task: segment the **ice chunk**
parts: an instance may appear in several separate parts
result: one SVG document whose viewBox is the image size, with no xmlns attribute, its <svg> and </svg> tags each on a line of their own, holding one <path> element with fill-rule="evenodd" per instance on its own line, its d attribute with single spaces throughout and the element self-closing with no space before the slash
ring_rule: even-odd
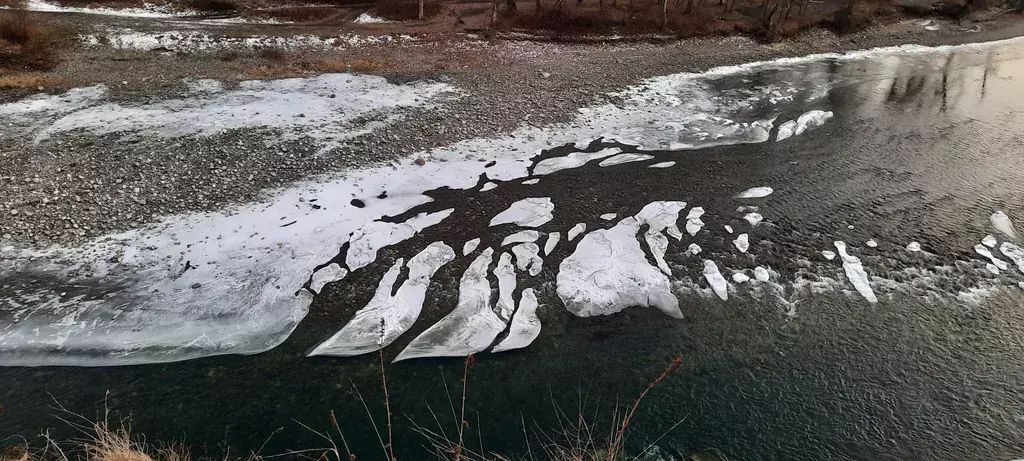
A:
<svg viewBox="0 0 1024 461">
<path fill-rule="evenodd" d="M 1000 246 L 1000 250 L 1003 255 L 1007 257 L 1017 265 L 1018 269 L 1022 272 L 1024 272 L 1024 249 L 1010 242 L 1003 242 Z"/>
<path fill-rule="evenodd" d="M 499 352 L 527 347 L 539 336 L 541 329 L 541 323 L 536 314 L 538 304 L 536 296 L 532 288 L 528 288 L 523 291 L 519 306 L 511 322 L 508 336 L 492 349 L 493 352 Z"/>
<path fill-rule="evenodd" d="M 993 265 L 997 267 L 1001 270 L 1009 270 L 1009 265 L 1004 261 L 995 257 L 988 248 L 980 244 L 974 245 L 974 251 L 980 255 L 989 259 Z"/>
<path fill-rule="evenodd" d="M 668 245 L 668 241 L 667 237 L 659 232 L 649 231 L 645 233 L 645 239 L 651 251 L 653 257 L 659 269 L 666 275 L 673 275 L 664 258 Z"/>
<path fill-rule="evenodd" d="M 705 211 L 702 207 L 692 207 L 689 211 L 686 217 L 687 220 L 694 219 L 698 219 L 704 215 Z"/>
<path fill-rule="evenodd" d="M 727 300 L 728 296 L 727 289 L 727 283 L 725 279 L 721 274 L 716 264 L 710 260 L 704 260 L 703 264 L 704 264 L 703 276 L 708 282 L 717 296 L 723 300 Z"/>
<path fill-rule="evenodd" d="M 793 120 L 788 120 L 780 125 L 777 133 L 776 142 L 784 140 L 794 135 L 797 126 L 797 122 Z"/>
<path fill-rule="evenodd" d="M 635 218 L 627 217 L 608 230 L 598 230 L 588 233 L 578 244 L 574 253 L 561 262 L 556 281 L 558 295 L 571 313 L 581 317 L 613 314 L 631 306 L 654 307 L 675 318 L 683 318 L 678 306 L 678 301 L 672 293 L 668 277 L 648 263 L 636 237 L 641 224 Z"/>
<path fill-rule="evenodd" d="M 586 223 L 577 223 L 568 231 L 567 235 L 567 239 L 570 241 L 575 240 L 575 238 L 586 230 Z"/>
<path fill-rule="evenodd" d="M 674 161 L 668 161 L 666 162 L 662 162 L 654 164 L 647 166 L 650 168 L 669 168 L 675 165 L 677 163 Z"/>
<path fill-rule="evenodd" d="M 872 303 L 877 302 L 877 298 L 870 286 L 868 276 L 859 258 L 847 254 L 845 242 L 837 241 L 834 243 L 843 261 L 844 270 L 851 283 L 858 292 L 867 300 Z"/>
<path fill-rule="evenodd" d="M 865 243 L 867 247 L 874 248 L 878 246 L 877 242 L 873 240 L 867 240 Z"/>
<path fill-rule="evenodd" d="M 395 358 L 395 362 L 409 359 L 425 357 L 457 357 L 477 353 L 487 349 L 505 328 L 507 324 L 497 316 L 489 305 L 491 289 L 487 276 L 487 270 L 493 259 L 493 249 L 487 248 L 476 258 L 463 275 L 461 280 L 458 304 L 453 311 L 418 336 Z"/>
<path fill-rule="evenodd" d="M 498 187 L 497 183 L 491 182 L 486 182 L 481 188 L 481 192 L 489 191 L 494 189 Z"/>
<path fill-rule="evenodd" d="M 746 190 L 734 196 L 734 198 L 740 199 L 755 198 L 760 198 L 765 197 L 773 193 L 774 190 L 770 187 L 764 186 L 759 187 L 754 187 Z"/>
<path fill-rule="evenodd" d="M 727 233 L 731 234 L 734 232 L 732 227 L 729 225 L 723 225 L 724 229 L 728 232 Z"/>
<path fill-rule="evenodd" d="M 737 272 L 733 273 L 732 278 L 735 283 L 740 284 L 744 283 L 750 280 L 750 277 L 746 275 L 742 272 Z"/>
<path fill-rule="evenodd" d="M 511 223 L 524 227 L 537 227 L 549 221 L 553 218 L 552 212 L 554 208 L 554 205 L 549 197 L 541 198 L 528 198 L 520 200 L 514 203 L 506 210 L 495 216 L 490 222 L 489 226 L 494 226 L 504 224 Z"/>
<path fill-rule="evenodd" d="M 521 182 L 521 184 L 526 185 L 534 185 L 538 183 L 539 183 L 540 179 L 539 178 L 535 178 L 533 179 L 525 180 Z"/>
<path fill-rule="evenodd" d="M 999 275 L 1000 271 L 1000 270 L 996 265 L 989 263 L 987 264 L 986 265 L 986 270 L 987 270 L 994 275 Z"/>
<path fill-rule="evenodd" d="M 757 266 L 754 270 L 754 275 L 755 279 L 761 282 L 766 282 L 770 279 L 769 272 L 765 268 L 761 266 Z"/>
<path fill-rule="evenodd" d="M 706 224 L 702 220 L 698 218 L 688 219 L 686 223 L 685 228 L 688 234 L 695 237 L 696 233 Z"/>
<path fill-rule="evenodd" d="M 608 213 L 600 215 L 600 219 L 608 221 L 613 220 L 617 217 L 617 213 Z"/>
<path fill-rule="evenodd" d="M 919 242 L 913 241 L 906 246 L 906 250 L 913 252 L 917 252 L 921 251 L 921 246 Z"/>
<path fill-rule="evenodd" d="M 823 250 L 821 253 L 822 255 L 825 259 L 830 261 L 834 259 L 836 255 L 835 252 L 828 250 Z"/>
<path fill-rule="evenodd" d="M 503 239 L 501 246 L 504 246 L 515 243 L 536 242 L 540 236 L 540 232 L 533 230 L 524 230 L 510 235 Z"/>
<path fill-rule="evenodd" d="M 686 207 L 686 203 L 681 201 L 655 201 L 646 205 L 635 217 L 641 224 L 647 224 L 649 227 L 649 233 L 658 233 L 663 231 L 677 240 L 681 239 L 682 235 L 676 223 L 679 217 L 679 212 Z"/>
<path fill-rule="evenodd" d="M 481 238 L 475 238 L 466 242 L 463 246 L 462 255 L 465 256 L 472 252 L 477 248 L 481 241 Z"/>
<path fill-rule="evenodd" d="M 402 223 L 394 223 L 378 221 L 373 221 L 364 225 L 353 232 L 346 257 L 346 264 L 350 270 L 355 270 L 366 266 L 375 260 L 379 249 L 399 243 L 410 238 L 427 227 L 436 225 L 451 214 L 455 209 L 447 209 L 433 213 L 422 213 Z"/>
<path fill-rule="evenodd" d="M 762 215 L 756 212 L 752 212 L 745 215 L 744 218 L 751 226 L 755 226 L 760 223 L 763 219 Z"/>
<path fill-rule="evenodd" d="M 742 213 L 757 212 L 760 208 L 756 206 L 752 206 L 742 205 L 736 208 L 737 213 Z"/>
<path fill-rule="evenodd" d="M 990 248 L 995 248 L 998 242 L 996 238 L 994 236 L 990 235 L 985 235 L 987 236 L 982 239 L 982 244 Z"/>
<path fill-rule="evenodd" d="M 989 217 L 994 228 L 1010 238 L 1016 239 L 1017 237 L 1014 225 L 1008 216 L 1002 211 L 996 211 Z"/>
<path fill-rule="evenodd" d="M 343 279 L 348 274 L 347 270 L 341 267 L 336 263 L 332 263 L 314 272 L 311 279 L 310 288 L 314 293 L 319 294 L 322 289 L 326 284 Z"/>
<path fill-rule="evenodd" d="M 502 253 L 500 257 L 497 265 L 493 272 L 498 282 L 499 293 L 497 303 L 495 307 L 495 312 L 501 320 L 507 322 L 511 319 L 512 315 L 515 310 L 515 304 L 513 298 L 513 293 L 516 287 L 516 278 L 515 269 L 511 262 L 512 256 L 508 253 Z"/>
<path fill-rule="evenodd" d="M 796 122 L 795 135 L 801 135 L 809 128 L 823 125 L 828 120 L 835 115 L 830 111 L 812 110 L 805 113 L 798 118 Z"/>
<path fill-rule="evenodd" d="M 534 276 L 540 273 L 542 269 L 543 261 L 539 254 L 539 246 L 532 242 L 517 245 L 512 247 L 512 251 L 515 255 L 516 259 L 516 265 L 520 271 L 528 271 L 529 275 Z"/>
<path fill-rule="evenodd" d="M 702 250 L 702 249 L 699 245 L 695 243 L 691 243 L 688 247 L 687 252 L 690 255 L 695 255 L 699 254 Z"/>
<path fill-rule="evenodd" d="M 560 232 L 550 232 L 545 242 L 544 251 L 545 256 L 549 255 L 553 251 L 560 239 Z"/>
<path fill-rule="evenodd" d="M 352 356 L 376 351 L 390 344 L 409 329 L 415 322 L 420 314 L 430 279 L 439 268 L 456 258 L 453 249 L 441 242 L 434 242 L 408 261 L 409 276 L 392 297 L 393 288 L 401 271 L 402 258 L 395 262 L 381 280 L 373 297 L 365 307 L 359 310 L 345 326 L 330 338 L 315 348 L 309 355 Z"/>
<path fill-rule="evenodd" d="M 737 236 L 737 237 L 733 242 L 737 249 L 742 253 L 746 253 L 749 248 L 749 239 L 748 234 L 744 233 Z"/>
<path fill-rule="evenodd" d="M 534 174 L 539 175 L 547 175 L 561 170 L 579 167 L 592 160 L 611 156 L 620 153 L 622 149 L 616 148 L 609 148 L 596 152 L 573 152 L 566 156 L 544 159 L 537 164 L 534 170 Z"/>
<path fill-rule="evenodd" d="M 604 160 L 599 163 L 599 167 L 605 167 L 627 163 L 633 162 L 644 161 L 654 159 L 654 156 L 645 154 L 625 153 L 621 154 L 615 155 Z"/>
</svg>

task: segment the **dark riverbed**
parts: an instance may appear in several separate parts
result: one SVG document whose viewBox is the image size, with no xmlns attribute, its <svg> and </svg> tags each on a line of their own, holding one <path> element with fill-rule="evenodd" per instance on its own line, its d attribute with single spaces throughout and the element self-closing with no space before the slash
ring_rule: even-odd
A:
<svg viewBox="0 0 1024 461">
<path fill-rule="evenodd" d="M 527 283 L 538 291 L 543 332 L 531 346 L 521 351 L 478 355 L 470 373 L 467 402 L 470 446 L 517 454 L 525 452 L 522 422 L 557 431 L 554 404 L 572 416 L 582 404 L 604 435 L 614 405 L 631 401 L 674 357 L 682 357 L 684 366 L 648 395 L 632 426 L 630 449 L 637 453 L 679 421 L 683 421 L 656 444 L 672 455 L 717 450 L 729 459 L 891 459 L 992 460 L 1024 457 L 1024 292 L 1016 284 L 1024 279 L 1014 267 L 993 276 L 972 247 L 988 234 L 1013 242 L 993 229 L 988 218 L 996 210 L 1024 218 L 1024 91 L 1024 45 L 1017 42 L 913 54 L 897 51 L 851 60 L 830 57 L 706 78 L 702 88 L 727 101 L 752 100 L 723 108 L 717 116 L 747 123 L 776 115 L 770 141 L 681 151 L 643 151 L 655 159 L 607 167 L 590 164 L 541 177 L 538 184 L 501 183 L 492 193 L 446 189 L 430 192 L 436 201 L 413 211 L 434 211 L 456 205 L 453 217 L 413 238 L 383 250 L 373 264 L 328 287 L 315 299 L 309 314 L 283 345 L 259 355 L 217 357 L 169 364 L 95 368 L 0 368 L 0 434 L 34 435 L 48 426 L 63 434 L 69 430 L 52 417 L 54 401 L 92 418 L 107 404 L 117 415 L 132 414 L 133 429 L 151 440 L 181 440 L 195 446 L 194 453 L 220 454 L 226 445 L 236 454 L 262 447 L 265 455 L 325 445 L 295 421 L 325 430 L 332 409 L 362 460 L 380 456 L 378 443 L 352 386 L 360 390 L 380 424 L 383 414 L 378 357 L 306 358 L 304 354 L 339 328 L 370 299 L 380 277 L 397 257 L 407 257 L 437 239 L 456 247 L 474 235 L 495 246 L 504 235 L 489 235 L 488 219 L 522 197 L 553 197 L 556 214 L 541 230 L 564 230 L 581 221 L 591 229 L 612 227 L 600 214 L 630 215 L 654 200 L 682 200 L 707 210 L 705 231 L 682 241 L 698 243 L 705 251 L 695 259 L 674 241 L 667 253 L 685 319 L 674 320 L 653 309 L 631 309 L 608 317 L 576 318 L 564 310 L 555 294 L 557 262 L 572 253 L 572 244 L 562 244 L 545 262 L 546 271 Z M 387 365 L 399 459 L 426 459 L 425 441 L 410 430 L 410 420 L 435 428 L 431 407 L 450 434 L 454 427 L 444 381 L 457 401 L 463 366 L 462 359 L 427 359 Z M 420 322 L 383 353 L 388 360 L 456 303 L 459 277 L 471 260 L 460 257 L 435 275 Z M 775 271 L 771 288 L 734 284 L 727 302 L 708 295 L 699 260 L 706 258 L 735 269 L 764 265 Z M 857 249 L 880 300 L 871 305 L 844 278 L 841 263 L 821 257 L 838 239 Z M 835 116 L 820 127 L 775 143 L 780 124 L 812 110 L 831 111 Z M 741 203 L 731 197 L 740 190 L 766 185 L 776 189 L 769 197 Z M 739 204 L 756 204 L 766 221 L 751 228 L 735 210 Z M 724 224 L 751 235 L 749 253 L 737 253 Z M 596 141 L 586 151 L 613 146 L 637 152 L 626 145 Z M 664 160 L 677 162 L 669 168 L 646 168 Z M 924 252 L 906 251 L 909 242 L 919 242 Z M 550 156 L 578 150 L 568 145 Z M 792 89 L 773 97 L 772 87 Z"/>
</svg>

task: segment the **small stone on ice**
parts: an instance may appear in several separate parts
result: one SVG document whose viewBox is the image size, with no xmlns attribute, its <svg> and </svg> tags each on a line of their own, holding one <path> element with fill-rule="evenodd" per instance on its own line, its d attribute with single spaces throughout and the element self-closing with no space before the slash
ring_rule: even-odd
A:
<svg viewBox="0 0 1024 461">
<path fill-rule="evenodd" d="M 982 243 L 986 246 L 991 248 L 995 247 L 997 243 L 997 239 L 993 236 L 992 235 L 988 235 L 982 239 Z"/>
<path fill-rule="evenodd" d="M 865 245 L 871 248 L 874 248 L 878 246 L 877 242 L 876 242 L 873 240 L 868 240 Z"/>
<path fill-rule="evenodd" d="M 833 251 L 827 250 L 823 250 L 821 253 L 824 258 L 830 261 L 834 259 L 836 255 Z"/>
<path fill-rule="evenodd" d="M 741 284 L 739 283 L 744 283 L 750 280 L 748 276 L 741 272 L 737 272 L 732 275 L 732 280 L 736 283 Z"/>
<path fill-rule="evenodd" d="M 908 251 L 915 252 L 921 251 L 921 246 L 919 242 L 913 241 L 908 244 L 906 248 Z"/>
</svg>

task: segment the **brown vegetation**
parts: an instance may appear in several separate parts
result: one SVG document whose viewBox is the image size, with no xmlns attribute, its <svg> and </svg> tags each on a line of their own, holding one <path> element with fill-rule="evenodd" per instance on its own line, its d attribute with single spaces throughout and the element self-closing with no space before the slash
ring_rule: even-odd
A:
<svg viewBox="0 0 1024 461">
<path fill-rule="evenodd" d="M 38 25 L 26 11 L 13 11 L 0 12 L 0 76 L 16 72 L 50 70 L 57 64 L 59 56 L 58 49 L 62 41 L 66 38 L 61 31 Z"/>
<path fill-rule="evenodd" d="M 47 87 L 60 85 L 64 82 L 61 78 L 30 73 L 22 74 L 0 75 L 0 89 L 29 88 Z"/>
<path fill-rule="evenodd" d="M 232 0 L 188 0 L 187 4 L 188 8 L 202 12 L 219 13 L 231 13 L 237 11 L 239 8 L 238 4 Z"/>
<path fill-rule="evenodd" d="M 250 19 L 266 19 L 288 21 L 299 23 L 308 23 L 324 21 L 328 21 L 341 18 L 346 13 L 342 10 L 331 7 L 320 7 L 314 6 L 304 7 L 299 6 L 295 7 L 290 7 L 267 9 L 249 10 L 243 13 L 243 16 Z"/>
<path fill-rule="evenodd" d="M 25 8 L 26 4 L 27 4 L 27 0 L 0 0 L 0 7 L 12 8 L 17 9 L 21 8 Z"/>
<path fill-rule="evenodd" d="M 419 19 L 419 8 L 420 2 L 417 0 L 379 0 L 373 12 L 376 16 L 386 19 L 396 21 L 416 20 Z M 426 0 L 422 2 L 423 8 L 423 19 L 431 18 L 442 12 L 442 5 L 440 1 L 434 0 Z"/>
<path fill-rule="evenodd" d="M 341 59 L 320 59 L 304 57 L 279 48 L 266 48 L 259 51 L 258 55 L 265 63 L 247 70 L 246 73 L 248 77 L 261 79 L 298 77 L 325 73 L 366 72 L 380 70 L 383 66 L 380 62 L 362 59 L 345 60 Z M 222 60 L 233 60 L 238 59 L 238 55 L 229 57 L 221 56 Z"/>
</svg>

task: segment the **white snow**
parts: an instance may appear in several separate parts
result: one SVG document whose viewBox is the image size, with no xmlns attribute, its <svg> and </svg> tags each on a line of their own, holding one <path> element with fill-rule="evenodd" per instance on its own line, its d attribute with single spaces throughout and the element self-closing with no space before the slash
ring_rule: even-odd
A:
<svg viewBox="0 0 1024 461">
<path fill-rule="evenodd" d="M 763 219 L 762 215 L 756 212 L 752 212 L 745 215 L 744 218 L 751 226 L 755 226 L 760 223 Z"/>
<path fill-rule="evenodd" d="M 374 352 L 390 344 L 408 330 L 416 321 L 420 314 L 430 280 L 439 268 L 456 258 L 454 250 L 442 242 L 434 242 L 408 261 L 409 275 L 392 297 L 393 288 L 401 271 L 403 261 L 400 257 L 382 278 L 373 297 L 366 306 L 359 310 L 345 326 L 331 337 L 316 347 L 309 355 L 351 356 Z"/>
<path fill-rule="evenodd" d="M 600 215 L 600 219 L 607 221 L 609 221 L 613 220 L 617 217 L 617 213 L 608 213 Z"/>
<path fill-rule="evenodd" d="M 990 235 L 985 235 L 987 236 L 982 239 L 982 244 L 990 248 L 995 248 L 998 242 L 996 238 L 994 236 Z"/>
<path fill-rule="evenodd" d="M 633 217 L 627 217 L 608 230 L 596 230 L 585 235 L 572 254 L 561 262 L 556 280 L 558 295 L 571 313 L 581 317 L 614 314 L 630 306 L 654 307 L 675 318 L 681 318 L 678 301 L 672 293 L 668 277 L 648 263 L 636 237 L 641 223 Z"/>
<path fill-rule="evenodd" d="M 674 161 L 668 161 L 666 162 L 662 162 L 653 164 L 648 166 L 648 168 L 669 168 L 675 165 L 677 163 Z"/>
<path fill-rule="evenodd" d="M 742 253 L 746 253 L 749 248 L 749 237 L 747 233 L 743 233 L 738 235 L 736 239 L 733 242 L 736 248 Z"/>
<path fill-rule="evenodd" d="M 528 271 L 530 276 L 536 276 L 541 272 L 543 264 L 543 260 L 539 255 L 540 248 L 534 243 L 530 242 L 517 245 L 512 247 L 512 251 L 515 255 L 517 268 L 521 271 Z"/>
<path fill-rule="evenodd" d="M 754 275 L 755 279 L 761 282 L 765 282 L 769 281 L 770 276 L 769 275 L 768 270 L 761 266 L 757 266 L 754 270 Z"/>
<path fill-rule="evenodd" d="M 498 352 L 528 347 L 539 335 L 541 330 L 541 323 L 536 314 L 538 304 L 536 296 L 532 288 L 528 288 L 523 290 L 519 306 L 510 324 L 508 336 L 492 349 L 493 352 Z"/>
<path fill-rule="evenodd" d="M 979 244 L 974 246 L 974 251 L 978 254 L 989 259 L 993 265 L 994 265 L 999 269 L 1004 271 L 1009 269 L 1009 265 L 1004 261 L 995 257 L 988 248 L 983 245 Z"/>
<path fill-rule="evenodd" d="M 336 263 L 330 263 L 330 264 L 316 271 L 311 277 L 310 288 L 314 293 L 319 294 L 323 287 L 328 283 L 334 282 L 342 279 L 348 274 L 347 270 L 341 267 Z"/>
<path fill-rule="evenodd" d="M 424 357 L 459 357 L 480 352 L 488 348 L 507 325 L 491 308 L 489 304 L 491 289 L 487 276 L 487 270 L 493 259 L 493 249 L 487 248 L 476 258 L 463 275 L 460 284 L 458 304 L 453 311 L 419 335 L 395 358 L 393 362 Z"/>
<path fill-rule="evenodd" d="M 825 259 L 830 261 L 834 259 L 836 255 L 836 253 L 832 251 L 828 250 L 823 250 L 821 253 L 822 255 Z"/>
<path fill-rule="evenodd" d="M 581 166 L 593 160 L 611 156 L 620 153 L 622 149 L 616 148 L 607 148 L 596 152 L 573 152 L 566 156 L 549 158 L 538 162 L 534 170 L 534 174 L 541 175 L 551 174 L 562 170 L 576 168 Z"/>
<path fill-rule="evenodd" d="M 196 11 L 189 11 L 178 13 L 172 12 L 167 6 L 154 4 L 144 3 L 141 8 L 112 8 L 98 7 L 94 8 L 66 7 L 41 0 L 27 0 L 25 10 L 31 11 L 57 13 L 74 13 L 129 17 L 152 18 L 179 18 L 196 15 Z"/>
<path fill-rule="evenodd" d="M 757 187 L 750 188 L 734 196 L 734 198 L 741 199 L 756 198 L 760 198 L 765 197 L 773 193 L 775 191 L 770 187 L 763 186 Z"/>
<path fill-rule="evenodd" d="M 703 275 L 712 288 L 715 294 L 722 300 L 727 300 L 728 296 L 727 286 L 727 282 L 720 272 L 716 264 L 710 260 L 704 260 L 704 266 Z"/>
<path fill-rule="evenodd" d="M 506 246 L 514 243 L 535 242 L 540 238 L 540 233 L 535 230 L 523 230 L 510 235 L 504 238 L 500 246 Z"/>
<path fill-rule="evenodd" d="M 562 236 L 558 231 L 549 233 L 544 246 L 544 254 L 545 256 L 549 255 L 554 249 Z"/>
<path fill-rule="evenodd" d="M 586 230 L 586 223 L 577 223 L 568 231 L 567 235 L 567 239 L 570 241 L 575 240 L 575 238 Z"/>
<path fill-rule="evenodd" d="M 376 260 L 377 252 L 382 248 L 405 241 L 424 229 L 437 224 L 450 215 L 455 209 L 448 209 L 442 211 L 428 214 L 422 213 L 402 223 L 395 223 L 375 221 L 366 224 L 353 232 L 346 258 L 346 264 L 350 270 L 355 270 L 366 266 Z"/>
<path fill-rule="evenodd" d="M 242 36 L 210 34 L 206 32 L 181 30 L 171 31 L 142 31 L 123 28 L 108 31 L 102 34 L 93 34 L 79 35 L 78 40 L 87 47 L 99 47 L 119 50 L 149 52 L 197 53 L 216 52 L 230 50 L 258 50 L 272 48 L 293 51 L 340 50 L 352 47 L 377 46 L 414 40 L 410 35 L 366 35 L 351 33 L 335 36 L 303 35 L 246 35 Z M 234 22 L 229 20 L 215 20 L 222 22 Z M 244 21 L 248 22 L 270 22 L 268 21 Z"/>
<path fill-rule="evenodd" d="M 922 248 L 919 242 L 913 241 L 909 243 L 908 243 L 906 247 L 907 250 L 913 252 L 917 252 L 921 251 Z"/>
<path fill-rule="evenodd" d="M 360 24 L 378 24 L 391 23 L 394 22 L 380 17 L 374 16 L 367 12 L 363 12 L 352 21 L 353 23 Z"/>
<path fill-rule="evenodd" d="M 737 272 L 733 273 L 732 278 L 735 283 L 740 284 L 744 283 L 750 280 L 750 279 L 751 278 L 742 272 Z"/>
<path fill-rule="evenodd" d="M 553 215 L 554 205 L 549 197 L 544 197 L 540 198 L 525 198 L 514 203 L 506 210 L 493 217 L 488 226 L 493 226 L 510 223 L 524 227 L 537 227 L 553 219 Z"/>
<path fill-rule="evenodd" d="M 1017 238 L 1015 228 L 1010 218 L 1002 211 L 996 211 L 989 217 L 994 228 L 1010 238 L 1015 239 Z"/>
<path fill-rule="evenodd" d="M 877 299 L 869 283 L 869 278 L 859 258 L 849 255 L 845 243 L 841 241 L 835 241 L 834 244 L 838 251 L 843 261 L 843 267 L 848 279 L 857 291 L 867 300 L 872 303 L 876 303 Z"/>
<path fill-rule="evenodd" d="M 477 248 L 481 241 L 481 238 L 475 238 L 465 242 L 462 249 L 462 255 L 465 256 L 472 252 Z"/>
<path fill-rule="evenodd" d="M 644 161 L 654 159 L 655 157 L 651 155 L 643 154 L 624 153 L 622 154 L 618 154 L 603 160 L 599 164 L 600 167 L 605 167 L 634 162 Z"/>
</svg>

